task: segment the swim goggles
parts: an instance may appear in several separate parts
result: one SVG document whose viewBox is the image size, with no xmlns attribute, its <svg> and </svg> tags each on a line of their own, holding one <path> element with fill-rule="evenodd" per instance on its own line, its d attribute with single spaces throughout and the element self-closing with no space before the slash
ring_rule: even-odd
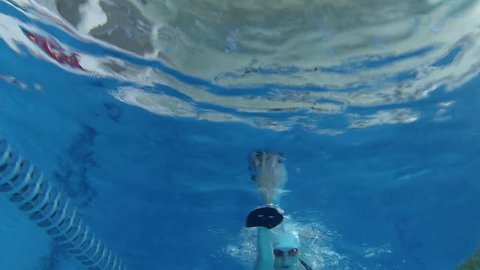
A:
<svg viewBox="0 0 480 270">
<path fill-rule="evenodd" d="M 286 251 L 279 249 L 275 249 L 273 250 L 275 258 L 276 257 L 283 257 L 285 254 L 286 253 L 290 256 L 295 256 L 298 252 L 299 251 L 298 248 L 292 248 L 287 251 Z"/>
</svg>

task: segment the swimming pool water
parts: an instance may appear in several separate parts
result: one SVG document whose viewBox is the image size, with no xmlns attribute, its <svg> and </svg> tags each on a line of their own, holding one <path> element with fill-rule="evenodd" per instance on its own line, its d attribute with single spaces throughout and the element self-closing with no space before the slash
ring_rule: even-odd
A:
<svg viewBox="0 0 480 270">
<path fill-rule="evenodd" d="M 135 28 L 126 21 L 89 32 L 66 14 L 77 6 L 66 1 L 0 1 L 0 137 L 6 139 L 17 151 L 41 168 L 48 179 L 69 196 L 91 228 L 132 269 L 251 269 L 254 257 L 254 232 L 243 227 L 246 214 L 262 202 L 249 175 L 248 155 L 252 150 L 269 149 L 285 153 L 289 179 L 281 206 L 299 225 L 312 264 L 318 269 L 456 269 L 476 251 L 480 242 L 480 219 L 476 213 L 480 206 L 478 174 L 480 170 L 480 101 L 476 28 L 454 32 L 459 18 L 467 19 L 478 6 L 477 1 L 457 1 L 463 5 L 451 7 L 440 1 L 425 1 L 402 12 L 418 19 L 407 22 L 410 30 L 422 32 L 424 21 L 445 20 L 432 41 L 400 50 L 419 37 L 415 34 L 395 44 L 390 53 L 369 55 L 373 50 L 388 51 L 393 41 L 371 38 L 364 49 L 339 52 L 357 41 L 352 23 L 324 25 L 325 40 L 333 40 L 320 49 L 322 56 L 331 56 L 330 62 L 304 63 L 300 54 L 275 58 L 275 53 L 251 50 L 265 45 L 240 39 L 253 37 L 256 32 L 248 28 L 232 29 L 226 41 L 231 51 L 226 55 L 203 48 L 216 43 L 215 34 L 196 46 L 160 44 L 161 53 L 154 57 L 133 43 L 122 47 L 122 38 L 103 38 L 109 30 Z M 83 269 L 81 265 L 0 194 L 0 269 Z M 155 27 L 149 15 L 132 12 L 132 21 L 145 20 L 144 32 Z M 178 3 L 178 17 L 167 21 L 173 25 L 185 22 L 185 8 Z M 291 53 L 294 47 L 272 36 L 270 42 Z M 218 14 L 228 16 L 228 10 L 251 12 L 247 7 L 229 7 Z M 176 27 L 177 35 L 187 34 L 188 24 Z M 335 12 L 355 12 L 347 6 L 336 7 Z M 197 16 L 203 9 L 191 7 L 191 16 Z M 143 40 L 136 31 L 128 42 Z M 191 63 L 185 59 L 195 52 L 199 55 Z M 249 62 L 248 56 L 255 54 L 259 64 Z M 59 12 L 40 8 L 48 5 L 56 6 Z M 363 1 L 367 10 L 375 1 Z M 212 26 L 200 20 L 208 31 Z M 86 1 L 94 6 L 100 1 Z"/>
</svg>

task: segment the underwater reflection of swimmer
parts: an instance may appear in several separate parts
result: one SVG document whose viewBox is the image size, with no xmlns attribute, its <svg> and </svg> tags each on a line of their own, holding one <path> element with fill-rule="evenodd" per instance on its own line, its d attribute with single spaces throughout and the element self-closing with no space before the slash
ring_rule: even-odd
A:
<svg viewBox="0 0 480 270">
<path fill-rule="evenodd" d="M 86 71 L 80 64 L 78 58 L 78 54 L 74 52 L 70 53 L 66 52 L 66 50 L 58 43 L 54 40 L 50 38 L 34 33 L 28 31 L 24 29 L 22 29 L 25 35 L 53 59 L 57 62 L 63 65 L 67 65 L 72 68 L 81 70 Z"/>
<path fill-rule="evenodd" d="M 278 270 L 282 269 L 299 270 L 313 270 L 301 257 L 302 251 L 298 234 L 293 225 L 287 218 L 284 218 L 283 212 L 279 206 L 279 201 L 280 197 L 283 192 L 283 188 L 287 180 L 287 176 L 284 164 L 284 159 L 282 155 L 274 152 L 255 151 L 250 155 L 250 168 L 253 180 L 257 182 L 259 189 L 263 196 L 265 202 L 265 206 L 255 209 L 247 216 L 246 227 L 257 227 L 257 255 L 254 270 Z"/>
</svg>

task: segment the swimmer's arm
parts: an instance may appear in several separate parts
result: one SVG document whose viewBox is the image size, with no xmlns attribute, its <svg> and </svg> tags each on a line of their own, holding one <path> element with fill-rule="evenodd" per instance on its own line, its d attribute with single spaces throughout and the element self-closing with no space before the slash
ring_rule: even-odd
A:
<svg viewBox="0 0 480 270">
<path fill-rule="evenodd" d="M 254 270 L 273 270 L 274 264 L 274 258 L 273 253 L 270 233 L 268 229 L 263 227 L 258 227 L 257 232 L 257 256 Z"/>
</svg>

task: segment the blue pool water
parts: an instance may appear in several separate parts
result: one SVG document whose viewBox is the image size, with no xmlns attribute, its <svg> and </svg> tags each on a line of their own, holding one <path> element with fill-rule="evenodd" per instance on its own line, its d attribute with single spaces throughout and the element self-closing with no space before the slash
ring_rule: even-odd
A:
<svg viewBox="0 0 480 270">
<path fill-rule="evenodd" d="M 255 241 L 254 231 L 243 227 L 247 212 L 263 203 L 248 170 L 248 157 L 251 150 L 268 149 L 284 153 L 289 178 L 281 205 L 297 224 L 310 262 L 317 269 L 456 269 L 480 248 L 480 183 L 477 176 L 480 172 L 480 91 L 478 31 L 475 27 L 450 41 L 443 38 L 454 33 L 457 21 L 442 16 L 443 24 L 432 30 L 437 38 L 394 53 L 370 55 L 370 47 L 383 52 L 398 41 L 404 49 L 421 32 L 425 14 L 430 14 L 429 23 L 437 18 L 424 7 L 418 7 L 418 21 L 412 21 L 413 36 L 400 41 L 374 37 L 367 47 L 342 54 L 348 44 L 333 43 L 318 53 L 342 61 L 316 64 L 295 62 L 272 64 L 268 53 L 255 52 L 258 64 L 242 66 L 254 45 L 243 39 L 234 44 L 232 40 L 253 33 L 230 32 L 224 49 L 202 66 L 179 51 L 180 45 L 160 45 L 161 52 L 152 57 L 144 43 L 124 45 L 144 38 L 119 21 L 108 30 L 86 31 L 74 16 L 65 15 L 77 1 L 0 1 L 0 137 L 44 171 L 46 178 L 67 195 L 96 235 L 132 269 L 253 269 Z M 85 269 L 0 192 L 0 269 L 51 270 Z M 331 26 L 329 35 L 316 40 L 335 40 L 336 30 L 354 26 L 347 21 L 338 29 Z M 191 58 L 201 62 L 204 50 L 190 45 Z M 454 1 L 472 10 L 478 8 L 478 1 Z M 129 39 L 113 38 L 115 29 L 126 29 Z M 454 6 L 449 14 L 466 19 L 461 6 Z M 180 25 L 185 19 L 178 17 L 176 30 L 187 33 Z M 213 44 L 214 37 L 204 36 L 206 45 Z M 55 13 L 48 5 L 56 5 L 59 13 Z M 93 6 L 100 1 L 85 1 Z M 229 58 L 233 53 L 239 64 Z M 355 41 L 357 37 L 351 33 L 348 37 Z"/>
</svg>

